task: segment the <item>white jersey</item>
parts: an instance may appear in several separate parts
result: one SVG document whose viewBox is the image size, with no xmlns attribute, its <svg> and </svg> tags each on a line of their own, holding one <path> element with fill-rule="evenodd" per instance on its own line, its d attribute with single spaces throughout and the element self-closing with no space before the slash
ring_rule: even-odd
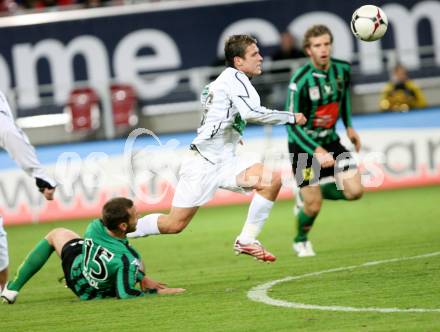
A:
<svg viewBox="0 0 440 332">
<path fill-rule="evenodd" d="M 13 119 L 13 116 L 10 108 L 6 98 L 4 94 L 0 91 L 0 113 L 2 113 L 8 117 L 12 119 Z"/>
<path fill-rule="evenodd" d="M 234 156 L 237 145 L 241 139 L 243 130 L 246 122 L 266 124 L 278 124 L 295 123 L 295 118 L 293 113 L 269 109 L 260 105 L 260 97 L 247 76 L 242 72 L 228 66 L 215 81 L 206 86 L 201 96 L 201 100 L 204 110 L 201 126 L 197 130 L 198 136 L 193 140 L 192 144 L 202 156 L 213 163 Z"/>
<path fill-rule="evenodd" d="M 36 179 L 40 179 L 45 181 L 55 188 L 56 184 L 55 180 L 48 176 L 45 170 L 38 160 L 34 149 L 24 132 L 19 128 L 15 124 L 10 107 L 3 93 L 0 91 L 0 147 L 5 149 L 9 154 L 25 172 Z"/>
</svg>

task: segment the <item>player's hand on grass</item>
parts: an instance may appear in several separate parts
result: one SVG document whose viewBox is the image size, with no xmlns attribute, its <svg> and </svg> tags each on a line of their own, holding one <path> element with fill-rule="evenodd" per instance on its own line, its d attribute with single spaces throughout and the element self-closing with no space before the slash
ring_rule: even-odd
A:
<svg viewBox="0 0 440 332">
<path fill-rule="evenodd" d="M 166 287 L 166 284 L 161 282 L 156 281 L 147 277 L 144 277 L 141 282 L 141 287 L 143 291 L 146 291 L 150 289 L 156 289 L 158 294 L 175 294 L 180 293 L 186 291 L 186 289 L 182 288 L 170 288 Z"/>
<path fill-rule="evenodd" d="M 307 119 L 302 113 L 296 113 L 294 114 L 295 118 L 295 124 L 302 125 L 304 125 L 306 123 Z"/>
<path fill-rule="evenodd" d="M 335 163 L 335 161 L 332 156 L 328 151 L 323 148 L 319 146 L 315 149 L 314 154 L 321 166 L 322 167 L 324 168 L 333 167 Z"/>
<path fill-rule="evenodd" d="M 172 294 L 176 294 L 181 293 L 187 290 L 183 288 L 161 288 L 163 289 L 158 289 L 158 294 L 165 295 Z"/>
<path fill-rule="evenodd" d="M 157 290 L 166 288 L 166 284 L 161 282 L 156 281 L 147 277 L 144 277 L 141 281 L 141 289 L 144 291 L 148 289 L 157 289 Z"/>
<path fill-rule="evenodd" d="M 355 148 L 356 152 L 359 152 L 361 147 L 360 137 L 359 136 L 355 130 L 353 128 L 349 127 L 346 132 L 347 132 L 347 136 L 353 144 Z"/>
</svg>

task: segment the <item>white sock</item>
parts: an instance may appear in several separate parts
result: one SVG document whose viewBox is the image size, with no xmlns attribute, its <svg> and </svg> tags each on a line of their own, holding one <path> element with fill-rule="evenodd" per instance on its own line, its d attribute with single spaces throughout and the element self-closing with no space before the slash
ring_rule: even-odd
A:
<svg viewBox="0 0 440 332">
<path fill-rule="evenodd" d="M 130 238 L 144 237 L 150 235 L 156 235 L 160 234 L 160 232 L 158 226 L 158 217 L 163 214 L 158 213 L 154 213 L 156 214 L 150 214 L 143 217 L 139 219 L 138 220 L 137 226 L 135 231 L 127 234 L 127 237 Z"/>
<path fill-rule="evenodd" d="M 248 244 L 254 242 L 260 233 L 271 210 L 274 202 L 267 199 L 257 193 L 255 193 L 249 208 L 247 219 L 244 225 L 241 233 L 238 238 L 239 242 L 243 244 Z"/>
</svg>

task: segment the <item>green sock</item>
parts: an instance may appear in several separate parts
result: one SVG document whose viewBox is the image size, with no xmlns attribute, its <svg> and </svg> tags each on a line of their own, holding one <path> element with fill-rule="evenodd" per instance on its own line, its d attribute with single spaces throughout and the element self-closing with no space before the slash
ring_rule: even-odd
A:
<svg viewBox="0 0 440 332">
<path fill-rule="evenodd" d="M 330 182 L 332 183 L 327 183 L 320 186 L 323 198 L 325 199 L 334 200 L 346 200 L 346 198 L 344 195 L 342 190 L 339 190 L 334 182 Z"/>
<path fill-rule="evenodd" d="M 37 272 L 41 269 L 41 268 L 47 261 L 54 250 L 54 248 L 50 245 L 46 239 L 42 239 L 28 255 L 20 266 L 13 280 L 9 282 L 7 286 L 9 290 L 19 291 L 30 278 Z"/>
<path fill-rule="evenodd" d="M 294 242 L 300 242 L 307 241 L 307 235 L 311 228 L 316 218 L 316 216 L 309 216 L 304 213 L 303 209 L 301 209 L 299 213 L 297 218 L 298 220 L 298 233 L 296 237 L 294 238 Z"/>
</svg>

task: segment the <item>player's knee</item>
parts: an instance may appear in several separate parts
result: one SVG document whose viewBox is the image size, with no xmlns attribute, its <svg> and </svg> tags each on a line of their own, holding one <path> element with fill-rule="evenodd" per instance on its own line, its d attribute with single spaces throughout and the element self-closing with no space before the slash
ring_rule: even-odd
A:
<svg viewBox="0 0 440 332">
<path fill-rule="evenodd" d="M 363 195 L 364 192 L 362 187 L 360 186 L 361 187 L 352 188 L 344 193 L 344 195 L 347 199 L 348 200 L 356 200 L 360 199 Z"/>
<path fill-rule="evenodd" d="M 67 232 L 71 232 L 71 231 L 65 228 L 56 228 L 52 230 L 45 236 L 45 238 L 49 243 L 49 244 L 53 245 L 56 238 L 66 233 Z"/>
<path fill-rule="evenodd" d="M 281 182 L 281 176 L 278 172 L 274 172 L 270 174 L 270 179 L 263 176 L 261 180 L 258 185 L 254 187 L 260 195 L 272 201 L 274 201 L 278 195 L 279 192 L 281 188 L 282 183 Z"/>
<path fill-rule="evenodd" d="M 47 234 L 45 238 L 47 239 L 52 238 L 61 232 L 65 231 L 67 229 L 63 228 L 55 228 L 53 229 Z"/>
<path fill-rule="evenodd" d="M 321 208 L 322 204 L 322 200 L 316 199 L 305 202 L 304 203 L 304 209 L 306 213 L 307 214 L 313 216 L 317 215 L 319 212 Z"/>
</svg>

